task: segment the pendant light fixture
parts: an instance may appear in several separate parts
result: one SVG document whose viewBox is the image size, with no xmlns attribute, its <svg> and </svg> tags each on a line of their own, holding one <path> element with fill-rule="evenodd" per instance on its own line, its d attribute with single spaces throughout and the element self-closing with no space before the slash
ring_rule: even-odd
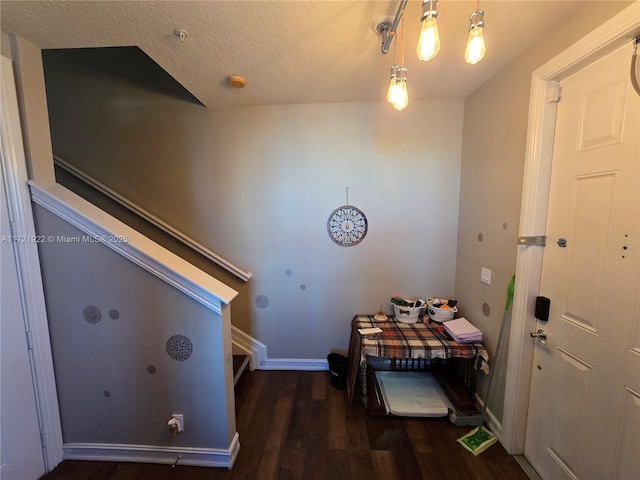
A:
<svg viewBox="0 0 640 480">
<path fill-rule="evenodd" d="M 402 18 L 401 31 L 401 43 L 400 62 L 397 61 L 397 53 L 396 44 L 394 44 L 394 60 L 395 64 L 391 68 L 391 74 L 388 92 L 387 93 L 387 101 L 397 110 L 405 109 L 408 104 L 407 75 L 407 69 L 404 65 L 404 18 Z"/>
<path fill-rule="evenodd" d="M 467 63 L 474 64 L 478 63 L 485 55 L 484 28 L 484 12 L 478 8 L 471 14 L 470 18 L 469 37 L 465 52 L 465 60 Z"/>
<path fill-rule="evenodd" d="M 404 18 L 403 13 L 408 0 L 401 0 L 392 23 L 386 20 L 374 25 L 374 30 L 382 36 L 381 52 L 386 55 L 396 35 L 398 24 L 402 21 L 401 40 L 401 59 L 399 63 L 396 55 L 396 49 L 394 43 L 394 64 L 391 68 L 391 72 L 387 94 L 387 101 L 398 110 L 404 109 L 408 104 L 407 75 L 407 69 L 404 65 Z M 422 7 L 421 21 L 422 27 L 416 51 L 419 59 L 425 61 L 430 60 L 436 56 L 440 49 L 440 42 L 437 22 L 438 18 L 438 0 L 423 0 Z M 484 11 L 479 8 L 479 0 L 476 1 L 476 9 L 470 17 L 469 37 L 464 57 L 466 62 L 472 64 L 478 63 L 485 56 L 484 29 Z"/>
<path fill-rule="evenodd" d="M 391 103 L 395 110 L 402 110 L 407 107 L 409 101 L 407 85 L 407 67 L 398 67 L 398 76 L 396 85 L 393 94 L 394 92 L 393 98 Z"/>
<path fill-rule="evenodd" d="M 417 55 L 420 60 L 426 61 L 430 60 L 436 56 L 440 49 L 440 42 L 437 23 L 438 15 L 437 8 L 438 4 L 438 0 L 423 0 L 421 20 L 422 25 L 419 39 L 417 47 Z"/>
</svg>

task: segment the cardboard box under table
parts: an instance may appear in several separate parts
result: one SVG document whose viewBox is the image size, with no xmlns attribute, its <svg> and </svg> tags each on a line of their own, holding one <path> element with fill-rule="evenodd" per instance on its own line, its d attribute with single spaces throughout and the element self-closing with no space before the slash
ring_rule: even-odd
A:
<svg viewBox="0 0 640 480">
<path fill-rule="evenodd" d="M 370 315 L 353 317 L 349 350 L 349 372 L 347 382 L 347 392 L 349 404 L 353 401 L 358 377 L 362 392 L 362 401 L 372 415 L 383 415 L 394 414 L 385 403 L 386 392 L 382 389 L 379 381 L 390 376 L 376 376 L 376 371 L 420 371 L 435 378 L 446 397 L 450 419 L 458 425 L 474 425 L 482 421 L 474 399 L 477 374 L 480 363 L 484 362 L 488 368 L 488 355 L 482 343 L 461 344 L 456 342 L 446 334 L 442 325 L 434 322 L 409 324 L 395 321 L 392 315 L 385 321 L 377 321 Z M 376 328 L 380 328 L 383 332 L 367 335 L 360 335 L 359 329 Z M 397 384 L 403 380 L 396 380 L 392 383 Z M 430 379 L 425 379 L 427 384 L 432 383 Z"/>
</svg>

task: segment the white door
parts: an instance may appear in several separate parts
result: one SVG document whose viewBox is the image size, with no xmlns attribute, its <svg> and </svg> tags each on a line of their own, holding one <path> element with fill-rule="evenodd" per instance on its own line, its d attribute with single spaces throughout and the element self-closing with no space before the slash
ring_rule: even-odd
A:
<svg viewBox="0 0 640 480">
<path fill-rule="evenodd" d="M 640 230 L 640 168 L 640 99 L 631 86 L 629 68 L 633 48 L 628 43 L 560 82 L 561 96 L 557 112 L 551 184 L 540 294 L 551 299 L 549 322 L 538 321 L 537 328 L 546 331 L 547 343 L 536 341 L 527 426 L 525 457 L 545 480 L 568 479 L 640 479 Z"/>
<path fill-rule="evenodd" d="M 1 226 L 0 231 L 0 430 L 0 480 L 35 480 L 45 473 L 45 468 L 30 360 L 28 352 L 24 318 L 16 263 L 11 235 L 7 199 L 2 175 L 0 175 Z"/>
</svg>

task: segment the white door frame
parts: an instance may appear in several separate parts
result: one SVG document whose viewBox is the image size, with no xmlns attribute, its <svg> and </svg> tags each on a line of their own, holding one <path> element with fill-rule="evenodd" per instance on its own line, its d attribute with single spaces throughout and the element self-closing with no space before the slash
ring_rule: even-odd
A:
<svg viewBox="0 0 640 480">
<path fill-rule="evenodd" d="M 5 57 L 0 57 L 2 73 L 1 89 L 2 99 L 2 107 L 0 111 L 0 159 L 2 166 L 0 181 L 4 180 L 13 234 L 26 239 L 15 244 L 17 268 L 25 321 L 31 344 L 32 373 L 43 446 L 45 465 L 47 472 L 63 460 L 63 445 L 58 403 L 44 294 L 37 245 L 35 241 L 28 240 L 36 238 L 30 195 L 19 113 L 11 60 Z"/>
<path fill-rule="evenodd" d="M 545 235 L 556 111 L 555 93 L 559 81 L 630 40 L 640 33 L 640 2 L 636 1 L 631 5 L 560 54 L 533 72 L 531 88 L 519 236 Z M 517 246 L 516 277 L 506 379 L 504 414 L 501 442 L 510 454 L 523 454 L 524 448 L 533 359 L 534 343 L 528 333 L 536 330 L 536 320 L 533 314 L 536 297 L 539 293 L 542 264 L 543 248 L 536 246 Z M 633 52 L 629 49 L 629 63 Z M 548 244 L 555 240 L 547 239 Z"/>
</svg>

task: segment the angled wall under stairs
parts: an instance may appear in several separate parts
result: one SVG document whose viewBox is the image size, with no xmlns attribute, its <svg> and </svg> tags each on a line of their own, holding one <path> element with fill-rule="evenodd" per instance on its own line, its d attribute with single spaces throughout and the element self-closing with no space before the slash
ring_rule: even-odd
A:
<svg viewBox="0 0 640 480">
<path fill-rule="evenodd" d="M 157 462 L 231 467 L 239 448 L 235 422 L 230 305 L 238 293 L 58 184 L 44 185 L 31 183 L 37 235 L 44 240 L 38 244 L 46 300 L 61 416 L 65 458 L 74 459 Z M 172 414 L 184 415 L 184 431 L 174 436 L 167 426 Z"/>
</svg>

